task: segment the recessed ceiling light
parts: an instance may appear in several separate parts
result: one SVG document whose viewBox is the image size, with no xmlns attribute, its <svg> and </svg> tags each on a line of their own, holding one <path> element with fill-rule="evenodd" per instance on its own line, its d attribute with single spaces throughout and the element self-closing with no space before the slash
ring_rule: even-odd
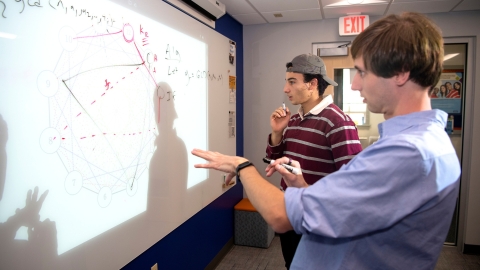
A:
<svg viewBox="0 0 480 270">
<path fill-rule="evenodd" d="M 335 2 L 331 4 L 325 5 L 325 7 L 329 7 L 346 6 L 362 4 L 368 5 L 366 4 L 386 4 L 391 0 L 336 0 Z"/>
</svg>

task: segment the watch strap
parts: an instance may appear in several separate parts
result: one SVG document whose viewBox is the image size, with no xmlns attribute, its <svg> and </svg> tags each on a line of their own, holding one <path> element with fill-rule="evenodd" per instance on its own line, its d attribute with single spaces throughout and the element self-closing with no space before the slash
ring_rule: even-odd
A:
<svg viewBox="0 0 480 270">
<path fill-rule="evenodd" d="M 249 161 L 245 161 L 247 162 L 244 162 L 238 165 L 236 169 L 236 174 L 238 178 L 239 176 L 239 174 L 240 170 L 241 170 L 247 167 L 252 166 L 254 165 Z"/>
</svg>

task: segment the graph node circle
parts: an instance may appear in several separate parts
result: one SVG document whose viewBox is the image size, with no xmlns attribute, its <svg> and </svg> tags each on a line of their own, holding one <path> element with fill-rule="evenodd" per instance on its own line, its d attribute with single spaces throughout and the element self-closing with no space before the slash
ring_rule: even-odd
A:
<svg viewBox="0 0 480 270">
<path fill-rule="evenodd" d="M 59 148 L 61 143 L 61 139 L 59 133 L 56 129 L 52 128 L 46 128 L 42 133 L 40 137 L 40 146 L 43 151 L 49 154 L 55 153 Z"/>
<path fill-rule="evenodd" d="M 37 87 L 38 89 L 41 94 L 47 97 L 51 97 L 55 95 L 57 93 L 59 84 L 57 76 L 51 71 L 43 71 L 38 75 L 37 80 Z"/>
<path fill-rule="evenodd" d="M 65 189 L 68 194 L 72 195 L 76 195 L 82 189 L 83 185 L 83 179 L 81 173 L 78 171 L 71 171 L 67 176 L 65 180 Z"/>
<path fill-rule="evenodd" d="M 129 23 L 125 24 L 123 28 L 123 32 L 124 40 L 128 43 L 132 42 L 134 39 L 134 31 L 133 27 L 129 24 L 127 24 Z"/>
<path fill-rule="evenodd" d="M 59 41 L 64 50 L 71 52 L 75 50 L 77 46 L 78 43 L 76 38 L 77 36 L 75 32 L 71 27 L 65 26 L 59 32 Z"/>
<path fill-rule="evenodd" d="M 112 199 L 112 193 L 110 188 L 108 187 L 102 187 L 98 195 L 97 200 L 100 207 L 105 208 L 109 205 Z"/>
</svg>

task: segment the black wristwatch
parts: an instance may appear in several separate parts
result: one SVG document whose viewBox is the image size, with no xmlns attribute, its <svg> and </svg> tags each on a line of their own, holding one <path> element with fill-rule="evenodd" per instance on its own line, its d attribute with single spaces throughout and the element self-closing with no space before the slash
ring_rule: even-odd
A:
<svg viewBox="0 0 480 270">
<path fill-rule="evenodd" d="M 236 169 L 236 174 L 238 178 L 239 176 L 239 174 L 240 170 L 241 170 L 249 166 L 253 166 L 253 164 L 249 161 L 245 161 L 247 162 L 244 162 L 238 165 Z"/>
</svg>

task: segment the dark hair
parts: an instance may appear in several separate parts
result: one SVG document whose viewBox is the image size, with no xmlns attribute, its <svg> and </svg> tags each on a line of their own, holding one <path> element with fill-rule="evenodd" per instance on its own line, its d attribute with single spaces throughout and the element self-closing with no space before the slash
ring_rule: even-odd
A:
<svg viewBox="0 0 480 270">
<path fill-rule="evenodd" d="M 324 80 L 322 75 L 320 74 L 303 74 L 304 76 L 304 82 L 306 83 L 311 81 L 316 78 L 318 83 L 317 84 L 317 89 L 320 97 L 323 96 L 324 93 L 329 84 Z"/>
<path fill-rule="evenodd" d="M 448 89 L 447 91 L 447 89 L 445 85 L 440 85 L 440 89 L 439 90 L 441 97 L 446 97 Z M 445 88 L 445 92 L 443 92 L 441 91 L 443 86 L 444 90 Z"/>
<path fill-rule="evenodd" d="M 433 87 L 439 80 L 443 67 L 443 57 L 444 53 L 443 44 L 443 40 L 440 29 L 429 19 L 425 16 L 421 14 L 413 12 L 407 12 L 400 15 L 392 14 L 377 21 L 369 26 L 354 39 L 351 48 L 351 52 L 354 59 L 358 57 L 363 57 L 365 68 L 378 76 L 385 78 L 390 78 L 402 72 L 410 72 L 409 79 L 423 87 Z"/>
</svg>

